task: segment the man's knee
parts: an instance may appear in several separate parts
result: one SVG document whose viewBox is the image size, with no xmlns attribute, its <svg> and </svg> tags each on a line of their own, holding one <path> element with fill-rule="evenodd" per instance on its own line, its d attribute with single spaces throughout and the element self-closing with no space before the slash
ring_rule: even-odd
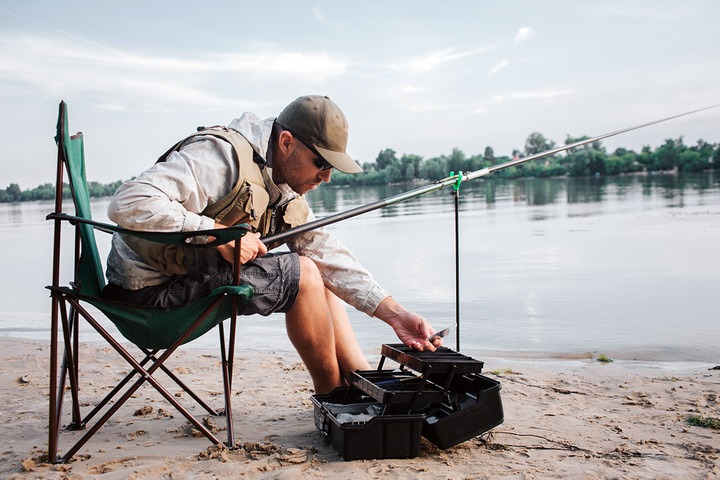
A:
<svg viewBox="0 0 720 480">
<path fill-rule="evenodd" d="M 304 256 L 299 256 L 300 264 L 300 284 L 301 288 L 306 287 L 325 287 L 319 270 L 314 261 Z"/>
</svg>

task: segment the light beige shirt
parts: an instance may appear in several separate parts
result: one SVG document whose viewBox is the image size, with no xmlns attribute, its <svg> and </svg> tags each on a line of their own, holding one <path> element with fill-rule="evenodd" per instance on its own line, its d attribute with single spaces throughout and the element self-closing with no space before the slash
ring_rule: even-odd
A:
<svg viewBox="0 0 720 480">
<path fill-rule="evenodd" d="M 214 228 L 214 220 L 198 213 L 230 192 L 238 177 L 237 165 L 233 158 L 232 148 L 228 143 L 213 137 L 198 137 L 179 151 L 172 153 L 165 162 L 156 163 L 136 178 L 124 183 L 112 198 L 108 210 L 108 217 L 123 228 L 145 231 L 194 231 Z M 342 243 L 323 228 L 293 236 L 287 243 L 289 250 L 312 259 L 317 265 L 327 288 L 347 303 L 372 316 L 377 307 L 389 294 L 377 284 L 371 275 Z M 121 235 L 114 234 L 107 264 L 107 276 L 109 281 L 125 288 L 134 290 L 167 281 L 168 277 L 153 269 L 125 243 Z M 268 158 L 268 149 L 274 118 L 262 120 L 249 112 L 230 122 L 229 127 L 241 133 L 261 157 Z M 273 196 L 279 194 L 283 203 L 298 195 L 285 184 L 271 186 Z M 308 221 L 316 219 L 311 210 Z"/>
</svg>

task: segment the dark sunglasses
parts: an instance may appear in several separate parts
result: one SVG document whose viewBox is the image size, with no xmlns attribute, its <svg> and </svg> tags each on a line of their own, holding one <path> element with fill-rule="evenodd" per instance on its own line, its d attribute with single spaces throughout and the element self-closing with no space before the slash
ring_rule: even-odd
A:
<svg viewBox="0 0 720 480">
<path fill-rule="evenodd" d="M 292 135 L 314 154 L 315 154 L 317 158 L 313 160 L 313 162 L 317 168 L 323 171 L 329 170 L 333 168 L 333 165 L 323 158 L 312 144 L 310 144 L 294 134 Z"/>
</svg>

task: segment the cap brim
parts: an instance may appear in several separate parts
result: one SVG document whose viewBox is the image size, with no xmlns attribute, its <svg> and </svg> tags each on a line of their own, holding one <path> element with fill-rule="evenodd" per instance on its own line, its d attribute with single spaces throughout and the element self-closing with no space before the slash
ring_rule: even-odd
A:
<svg viewBox="0 0 720 480">
<path fill-rule="evenodd" d="M 314 145 L 314 146 L 324 159 L 332 165 L 338 170 L 345 173 L 361 173 L 363 170 L 361 166 L 356 162 L 346 153 L 333 151 Z"/>
</svg>

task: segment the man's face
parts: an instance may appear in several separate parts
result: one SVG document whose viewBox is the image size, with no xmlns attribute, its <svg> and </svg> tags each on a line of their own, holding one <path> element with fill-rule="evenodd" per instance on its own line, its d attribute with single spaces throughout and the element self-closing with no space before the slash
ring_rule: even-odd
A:
<svg viewBox="0 0 720 480">
<path fill-rule="evenodd" d="M 320 185 L 323 182 L 330 182 L 332 169 L 323 170 L 314 163 L 319 159 L 316 154 L 296 138 L 293 138 L 290 154 L 279 160 L 278 164 L 273 166 L 273 177 L 276 183 L 287 183 L 289 187 L 299 194 L 304 194 Z"/>
</svg>

